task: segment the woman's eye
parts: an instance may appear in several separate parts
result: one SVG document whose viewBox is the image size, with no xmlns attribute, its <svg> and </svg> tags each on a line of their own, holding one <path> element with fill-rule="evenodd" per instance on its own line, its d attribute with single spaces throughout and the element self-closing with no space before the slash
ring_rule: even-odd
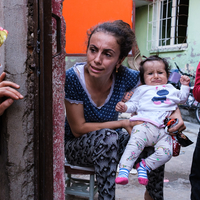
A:
<svg viewBox="0 0 200 200">
<path fill-rule="evenodd" d="M 93 48 L 90 48 L 90 51 L 93 53 L 97 51 Z"/>
<path fill-rule="evenodd" d="M 112 57 L 112 53 L 106 50 L 102 52 L 104 53 L 103 54 L 107 57 Z"/>
<path fill-rule="evenodd" d="M 163 74 L 163 72 L 158 72 L 158 74 Z"/>
<path fill-rule="evenodd" d="M 105 55 L 108 57 L 111 57 L 111 54 L 106 53 Z"/>
<path fill-rule="evenodd" d="M 152 73 L 148 73 L 148 75 L 152 75 Z"/>
</svg>

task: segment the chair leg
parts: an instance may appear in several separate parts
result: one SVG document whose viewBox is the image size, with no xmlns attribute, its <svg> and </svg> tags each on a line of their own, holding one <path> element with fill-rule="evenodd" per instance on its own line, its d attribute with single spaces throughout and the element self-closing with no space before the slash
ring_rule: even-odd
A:
<svg viewBox="0 0 200 200">
<path fill-rule="evenodd" d="M 68 177 L 67 183 L 67 187 L 70 187 L 71 181 L 71 174 L 67 174 L 67 179 Z"/>
<path fill-rule="evenodd" d="M 94 175 L 90 175 L 90 180 L 89 193 L 89 200 L 93 200 L 94 198 Z"/>
</svg>

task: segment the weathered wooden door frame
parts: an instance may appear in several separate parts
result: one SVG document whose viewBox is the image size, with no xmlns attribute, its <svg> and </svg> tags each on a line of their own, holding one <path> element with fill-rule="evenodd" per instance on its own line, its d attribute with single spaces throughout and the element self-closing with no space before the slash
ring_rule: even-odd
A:
<svg viewBox="0 0 200 200">
<path fill-rule="evenodd" d="M 53 200 L 53 117 L 52 113 L 53 109 L 52 102 L 52 9 L 52 5 L 51 0 L 34 0 L 34 12 L 35 30 L 34 34 L 35 42 L 34 40 L 35 62 L 36 66 L 35 71 L 35 124 L 35 153 L 34 157 L 35 161 L 35 200 Z"/>
</svg>

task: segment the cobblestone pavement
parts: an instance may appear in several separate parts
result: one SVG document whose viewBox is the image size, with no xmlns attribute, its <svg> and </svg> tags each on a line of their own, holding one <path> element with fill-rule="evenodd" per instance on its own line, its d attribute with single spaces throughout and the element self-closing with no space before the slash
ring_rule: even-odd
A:
<svg viewBox="0 0 200 200">
<path fill-rule="evenodd" d="M 196 141 L 198 130 L 200 126 L 197 124 L 186 122 L 185 121 L 186 129 L 184 132 L 194 143 L 187 147 L 182 147 L 179 157 L 173 157 L 166 165 L 165 169 L 164 190 L 164 200 L 190 200 L 190 188 L 191 190 L 189 179 L 190 170 L 192 159 L 192 157 Z M 116 185 L 116 200 L 144 200 L 144 195 L 145 187 L 139 184 L 137 180 L 137 175 L 132 175 L 132 173 L 129 177 L 129 182 L 126 186 Z M 65 200 L 85 200 L 89 198 L 84 198 L 67 195 Z M 94 200 L 98 200 L 98 194 L 96 194 Z"/>
</svg>

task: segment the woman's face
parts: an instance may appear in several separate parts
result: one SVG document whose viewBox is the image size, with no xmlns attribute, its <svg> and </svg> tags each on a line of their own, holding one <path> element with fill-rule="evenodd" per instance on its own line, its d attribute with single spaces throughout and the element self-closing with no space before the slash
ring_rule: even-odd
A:
<svg viewBox="0 0 200 200">
<path fill-rule="evenodd" d="M 119 59 L 120 51 L 120 47 L 118 43 L 117 42 L 116 38 L 108 33 L 100 32 L 96 32 L 91 36 L 87 51 L 87 68 L 90 75 L 97 78 L 102 77 L 110 77 L 116 66 L 118 69 L 121 63 Z"/>
</svg>

